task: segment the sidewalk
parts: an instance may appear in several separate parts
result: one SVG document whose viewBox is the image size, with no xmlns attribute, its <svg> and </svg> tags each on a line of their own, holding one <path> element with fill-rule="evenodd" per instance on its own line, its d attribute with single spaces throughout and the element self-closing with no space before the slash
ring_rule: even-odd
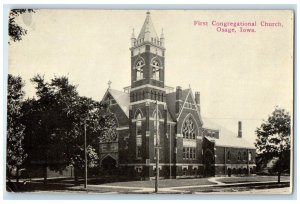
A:
<svg viewBox="0 0 300 204">
<path fill-rule="evenodd" d="M 197 193 L 199 190 L 201 193 L 201 189 L 205 189 L 206 190 L 210 188 L 214 189 L 216 188 L 223 189 L 221 188 L 236 187 L 247 187 L 255 185 L 262 185 L 260 184 L 272 185 L 277 184 L 277 181 L 264 181 L 260 182 L 228 183 L 223 183 L 216 180 L 221 178 L 211 178 L 210 181 L 216 184 L 206 185 L 187 185 L 183 186 L 169 187 L 159 188 L 159 193 Z M 88 191 L 97 191 L 97 189 L 101 190 L 106 189 L 109 191 L 122 193 L 123 192 L 121 191 L 126 189 L 126 193 L 154 193 L 154 185 L 153 188 L 145 187 L 135 187 L 123 186 L 107 185 L 104 184 L 100 185 L 88 185 L 88 187 L 92 187 L 92 189 L 88 189 Z M 281 184 L 283 185 L 287 183 L 289 183 L 289 181 L 282 181 Z M 110 193 L 108 192 L 104 192 L 108 194 Z"/>
</svg>

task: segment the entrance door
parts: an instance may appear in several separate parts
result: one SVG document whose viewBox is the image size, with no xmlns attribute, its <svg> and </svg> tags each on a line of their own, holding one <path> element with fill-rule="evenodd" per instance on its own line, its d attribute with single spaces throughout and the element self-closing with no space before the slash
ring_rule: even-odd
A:
<svg viewBox="0 0 300 204">
<path fill-rule="evenodd" d="M 109 155 L 105 157 L 102 161 L 102 168 L 104 172 L 108 175 L 113 175 L 117 173 L 116 170 L 117 169 L 116 164 L 117 164 L 116 160 Z"/>
</svg>

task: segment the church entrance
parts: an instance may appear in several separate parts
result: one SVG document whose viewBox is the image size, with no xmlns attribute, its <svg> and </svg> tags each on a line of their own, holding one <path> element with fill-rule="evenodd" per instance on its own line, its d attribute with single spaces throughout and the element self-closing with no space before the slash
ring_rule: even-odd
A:
<svg viewBox="0 0 300 204">
<path fill-rule="evenodd" d="M 101 164 L 102 168 L 102 169 L 106 175 L 113 175 L 117 174 L 117 161 L 109 155 L 107 156 L 103 159 Z"/>
</svg>

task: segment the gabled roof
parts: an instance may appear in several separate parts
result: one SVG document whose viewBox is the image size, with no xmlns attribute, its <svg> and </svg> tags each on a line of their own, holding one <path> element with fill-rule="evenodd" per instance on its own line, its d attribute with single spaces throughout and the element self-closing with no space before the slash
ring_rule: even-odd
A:
<svg viewBox="0 0 300 204">
<path fill-rule="evenodd" d="M 174 120 L 170 113 L 169 109 L 167 109 L 167 121 L 174 122 Z"/>
<path fill-rule="evenodd" d="M 176 98 L 176 94 L 175 92 L 171 92 L 171 93 L 166 94 L 166 100 L 168 111 L 173 120 L 176 120 L 175 104 Z"/>
<path fill-rule="evenodd" d="M 202 118 L 203 120 L 203 128 L 217 130 L 219 130 L 219 139 L 212 138 L 210 137 L 206 137 L 208 140 L 213 141 L 215 142 L 216 146 L 229 147 L 244 148 L 255 149 L 254 144 L 252 144 L 248 142 L 243 138 L 241 138 L 237 137 L 237 133 L 235 133 L 222 126 L 218 124 L 213 122 L 210 120 L 206 118 Z"/>
<path fill-rule="evenodd" d="M 130 99 L 130 95 L 127 93 L 120 91 L 112 89 L 107 89 L 107 90 L 103 98 L 104 99 L 106 97 L 108 93 L 110 93 L 112 97 L 116 100 L 117 103 L 123 111 L 128 118 L 129 116 L 129 111 Z"/>
<path fill-rule="evenodd" d="M 158 39 L 158 37 L 154 27 L 150 16 L 150 12 L 148 10 L 147 15 L 141 30 L 139 34 L 137 39 L 141 39 L 146 37 L 145 36 L 146 32 L 149 32 L 150 39 L 153 38 Z"/>
</svg>

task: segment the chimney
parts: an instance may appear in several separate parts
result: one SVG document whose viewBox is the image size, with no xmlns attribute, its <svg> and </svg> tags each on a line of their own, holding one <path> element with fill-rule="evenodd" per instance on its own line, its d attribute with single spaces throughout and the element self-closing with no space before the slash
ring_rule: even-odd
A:
<svg viewBox="0 0 300 204">
<path fill-rule="evenodd" d="M 242 138 L 242 123 L 240 120 L 238 123 L 238 138 Z"/>
<path fill-rule="evenodd" d="M 176 89 L 176 95 L 175 108 L 176 114 L 179 114 L 179 112 L 181 108 L 183 102 L 182 101 L 182 88 L 179 86 L 177 86 Z"/>
<path fill-rule="evenodd" d="M 197 105 L 199 112 L 200 110 L 200 92 L 195 92 L 195 101 Z"/>
</svg>

